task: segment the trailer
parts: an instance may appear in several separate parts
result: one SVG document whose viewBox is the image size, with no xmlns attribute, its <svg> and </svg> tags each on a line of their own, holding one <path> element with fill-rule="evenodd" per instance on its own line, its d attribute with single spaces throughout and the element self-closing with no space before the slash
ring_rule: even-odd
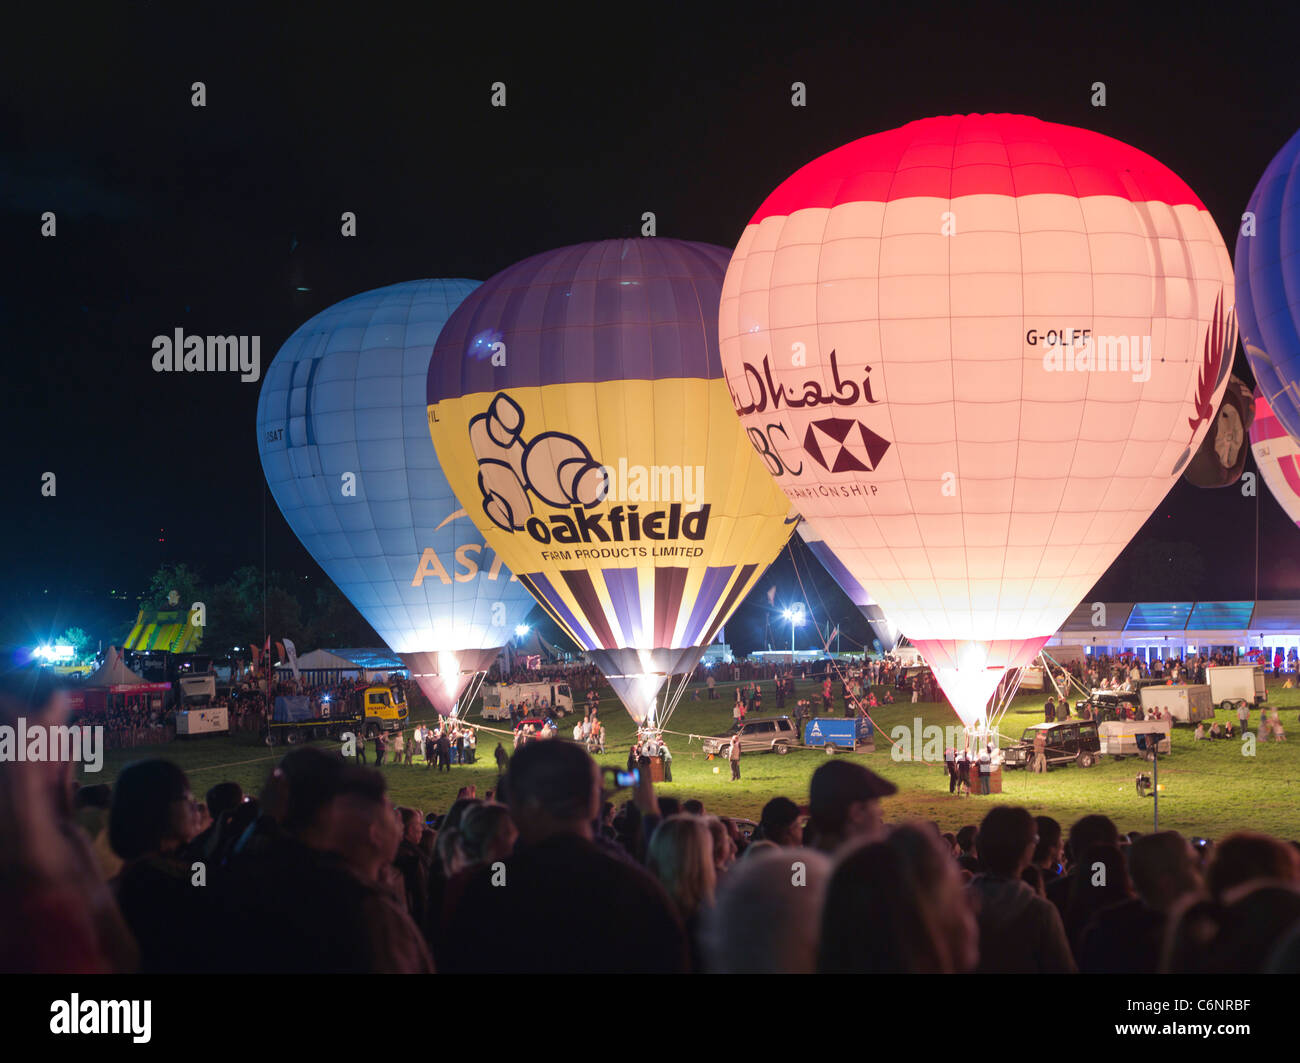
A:
<svg viewBox="0 0 1300 1063">
<path fill-rule="evenodd" d="M 177 712 L 175 716 L 176 734 L 178 738 L 209 734 L 229 734 L 228 710 L 225 706 L 210 706 L 188 708 Z"/>
<path fill-rule="evenodd" d="M 1147 760 L 1153 760 L 1156 752 L 1162 755 L 1171 753 L 1170 733 L 1171 723 L 1166 720 L 1125 720 L 1103 722 L 1098 725 L 1099 743 L 1099 754 L 1117 759 L 1127 756 L 1140 756 Z M 1153 742 L 1153 736 L 1158 736 L 1158 741 Z"/>
<path fill-rule="evenodd" d="M 1263 668 L 1253 665 L 1220 666 L 1212 665 L 1206 668 L 1211 698 L 1214 704 L 1226 711 L 1231 711 L 1243 703 L 1253 707 L 1266 700 L 1265 674 Z"/>
<path fill-rule="evenodd" d="M 360 700 L 353 699 L 352 704 L 330 715 L 314 716 L 309 698 L 305 696 L 280 696 L 275 698 L 272 718 L 268 722 L 264 740 L 269 747 L 282 744 L 296 745 L 317 738 L 329 738 L 340 739 L 344 733 L 360 733 L 364 717 Z"/>
<path fill-rule="evenodd" d="M 812 748 L 823 747 L 828 755 L 842 751 L 855 752 L 860 745 L 869 750 L 874 750 L 874 730 L 870 720 L 865 717 L 853 718 L 823 717 L 813 717 L 804 725 L 803 744 Z"/>
<path fill-rule="evenodd" d="M 1213 717 L 1216 711 L 1209 684 L 1159 685 L 1143 685 L 1139 695 L 1144 713 L 1149 716 L 1158 711 L 1168 710 L 1175 722 L 1193 724 Z"/>
</svg>

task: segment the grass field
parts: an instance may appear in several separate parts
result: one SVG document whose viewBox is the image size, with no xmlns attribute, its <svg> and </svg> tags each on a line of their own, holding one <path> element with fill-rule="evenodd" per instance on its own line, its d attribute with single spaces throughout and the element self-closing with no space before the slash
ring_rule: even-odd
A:
<svg viewBox="0 0 1300 1063">
<path fill-rule="evenodd" d="M 1291 742 L 1257 744 L 1254 756 L 1244 756 L 1239 741 L 1194 742 L 1190 727 L 1174 728 L 1172 753 L 1160 763 L 1160 827 L 1213 838 L 1238 829 L 1257 829 L 1291 839 L 1300 838 L 1300 727 L 1294 710 L 1300 705 L 1300 689 L 1283 689 L 1270 681 L 1270 704 L 1280 708 Z M 1089 812 L 1107 813 L 1124 830 L 1151 830 L 1153 799 L 1137 797 L 1133 777 L 1150 766 L 1132 757 L 1118 762 L 1105 757 L 1095 768 L 1063 767 L 1041 776 L 1022 771 L 1004 771 L 1002 796 L 949 797 L 944 764 L 901 762 L 891 756 L 891 744 L 878 733 L 875 753 L 846 754 L 897 784 L 899 793 L 883 802 L 888 821 L 916 817 L 935 820 L 947 831 L 978 821 L 988 807 L 999 801 L 1024 805 L 1037 814 L 1048 814 L 1067 824 Z M 744 756 L 741 781 L 732 783 L 726 762 L 706 759 L 698 742 L 671 735 L 674 782 L 659 787 L 660 794 L 701 799 L 710 812 L 756 818 L 766 800 L 782 794 L 804 804 L 810 775 L 827 757 L 821 750 L 797 750 L 787 755 L 761 754 Z M 125 763 L 153 755 L 170 758 L 187 771 L 197 797 L 218 781 L 233 780 L 255 793 L 285 748 L 270 749 L 250 734 L 107 752 L 103 773 L 85 777 L 87 782 L 110 782 Z M 498 739 L 511 749 L 509 736 L 482 733 L 479 744 L 479 762 L 439 774 L 418 761 L 410 767 L 388 764 L 383 768 L 394 802 L 429 811 L 445 811 L 463 784 L 476 783 L 480 796 L 496 782 L 492 752 Z M 695 734 L 719 734 L 731 727 L 732 684 L 719 684 L 717 701 L 683 699 L 667 730 Z M 877 709 L 872 716 L 886 734 L 900 725 L 912 728 L 914 718 L 945 727 L 958 722 L 947 705 L 902 703 Z M 600 714 L 608 730 L 608 753 L 597 759 L 608 765 L 623 765 L 636 728 L 612 694 L 601 701 Z M 1042 720 L 1043 694 L 1019 696 L 1002 722 L 1002 734 L 1017 738 L 1025 726 Z M 764 684 L 764 715 L 775 713 L 772 683 Z M 799 695 L 811 698 L 815 683 L 799 685 Z M 571 717 L 559 722 L 562 736 L 572 729 Z"/>
</svg>

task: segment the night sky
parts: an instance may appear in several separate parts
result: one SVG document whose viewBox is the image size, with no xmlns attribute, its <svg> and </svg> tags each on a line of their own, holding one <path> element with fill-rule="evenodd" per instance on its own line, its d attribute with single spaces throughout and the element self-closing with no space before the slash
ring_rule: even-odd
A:
<svg viewBox="0 0 1300 1063">
<path fill-rule="evenodd" d="M 293 329 L 326 306 L 360 291 L 419 277 L 487 277 L 523 257 L 568 243 L 638 234 L 642 212 L 655 211 L 659 234 L 732 246 L 764 195 L 802 164 L 848 141 L 934 114 L 1005 110 L 1095 129 L 1146 150 L 1181 175 L 1207 204 L 1232 250 L 1239 217 L 1264 166 L 1300 125 L 1294 28 L 1248 16 L 1242 6 L 1125 11 L 1122 17 L 1036 5 L 1027 18 L 990 8 L 876 10 L 864 4 L 855 20 L 794 5 L 710 15 L 696 5 L 606 5 L 593 17 L 555 5 L 530 16 L 483 4 L 477 22 L 448 16 L 440 4 L 412 7 L 409 14 L 324 16 L 311 4 L 256 22 L 220 6 L 207 15 L 144 4 L 37 8 L 9 20 L 0 72 L 0 223 L 8 279 L 0 290 L 9 510 L 3 525 L 3 643 L 32 642 L 77 623 L 106 639 L 161 561 L 190 561 L 213 579 L 262 560 L 264 504 L 268 566 L 322 578 L 265 492 L 253 434 L 258 384 L 207 374 L 155 374 L 150 340 L 159 333 L 260 335 L 263 369 Z M 1180 482 L 1134 541 L 1190 542 L 1204 559 L 1205 578 L 1188 598 L 1254 597 L 1258 508 L 1260 597 L 1300 597 L 1299 533 L 1271 497 L 1200 491 Z M 1129 599 L 1124 555 L 1094 594 Z M 763 582 L 788 599 L 796 586 L 786 560 Z M 735 622 L 762 625 L 763 594 Z M 791 82 L 806 82 L 808 107 L 790 106 Z M 492 82 L 506 82 L 508 107 L 490 107 Z M 339 235 L 341 212 L 356 212 L 358 236 Z M 57 237 L 41 238 L 41 213 L 56 212 Z M 1105 81 L 1108 106 L 1090 106 L 1092 82 Z M 206 83 L 207 107 L 190 106 L 192 82 Z M 57 474 L 57 497 L 41 497 L 41 475 Z M 1234 371 L 1253 384 L 1240 350 Z"/>
</svg>

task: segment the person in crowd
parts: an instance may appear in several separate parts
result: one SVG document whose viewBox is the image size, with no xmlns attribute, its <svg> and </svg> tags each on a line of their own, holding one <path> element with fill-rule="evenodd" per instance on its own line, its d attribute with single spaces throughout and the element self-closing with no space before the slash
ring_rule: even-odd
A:
<svg viewBox="0 0 1300 1063">
<path fill-rule="evenodd" d="M 191 865 L 183 859 L 183 850 L 197 834 L 193 799 L 185 773 L 169 761 L 157 759 L 133 763 L 124 768 L 116 781 L 109 821 L 110 842 L 115 853 L 124 861 L 122 869 L 112 885 L 121 913 L 140 947 L 140 968 L 143 973 L 174 973 L 201 970 L 202 949 L 196 947 L 195 935 L 206 928 L 209 918 L 206 890 L 196 888 Z"/>
<path fill-rule="evenodd" d="M 845 760 L 833 759 L 817 768 L 810 781 L 809 798 L 810 823 L 813 847 L 827 853 L 833 853 L 850 842 L 875 840 L 884 831 L 880 800 L 897 792 L 897 787 L 861 765 Z"/>
<path fill-rule="evenodd" d="M 705 816 L 704 820 L 711 833 L 713 859 L 717 881 L 721 883 L 729 870 L 734 866 L 737 856 L 737 848 L 727 827 L 718 816 Z M 683 811 L 687 814 L 703 816 L 702 810 L 693 812 L 684 806 Z M 699 802 L 689 802 L 695 805 Z"/>
<path fill-rule="evenodd" d="M 830 858 L 816 850 L 779 848 L 771 843 L 760 842 L 750 846 L 749 855 L 731 869 L 719 887 L 714 908 L 705 916 L 701 933 L 701 947 L 706 971 L 722 974 L 810 974 L 816 971 L 823 901 L 831 867 Z M 803 870 L 800 876 L 793 875 L 791 869 L 796 862 Z"/>
<path fill-rule="evenodd" d="M 431 971 L 431 960 L 416 927 L 392 891 L 381 882 L 384 866 L 392 864 L 401 836 L 397 818 L 384 792 L 383 776 L 373 769 L 350 765 L 340 757 L 309 747 L 288 752 L 273 771 L 262 794 L 263 813 L 231 859 L 229 873 L 217 886 L 217 943 L 210 969 L 219 972 L 262 973 L 417 973 Z"/>
<path fill-rule="evenodd" d="M 802 845 L 802 828 L 800 824 L 801 813 L 799 807 L 787 797 L 776 797 L 767 802 L 762 809 L 759 823 L 754 834 L 755 840 L 769 840 L 781 846 L 796 847 Z"/>
<path fill-rule="evenodd" d="M 1256 832 L 1235 832 L 1217 843 L 1205 875 L 1208 896 L 1182 909 L 1174 919 L 1162 969 L 1172 973 L 1259 973 L 1269 966 L 1280 942 L 1300 925 L 1300 857 L 1295 846 Z"/>
<path fill-rule="evenodd" d="M 741 753 L 741 740 L 740 733 L 738 732 L 732 735 L 728 748 L 727 755 L 730 764 L 731 776 L 731 781 L 738 781 L 741 777 L 740 767 Z"/>
<path fill-rule="evenodd" d="M 425 759 L 425 766 L 427 770 L 435 765 L 437 761 L 437 735 L 433 728 L 427 728 L 424 733 L 423 751 Z"/>
<path fill-rule="evenodd" d="M 1085 973 L 1114 974 L 1157 974 L 1160 968 L 1163 943 L 1171 912 L 1201 890 L 1202 882 L 1196 856 L 1187 840 L 1177 832 L 1169 831 L 1142 835 L 1132 842 L 1126 859 L 1137 895 L 1113 906 L 1096 911 L 1078 934 L 1076 953 L 1080 969 Z"/>
<path fill-rule="evenodd" d="M 981 873 L 983 868 L 978 859 L 977 846 L 978 826 L 972 824 L 964 826 L 957 831 L 955 838 L 958 851 L 957 860 L 959 868 L 970 876 Z"/>
<path fill-rule="evenodd" d="M 1088 869 L 1080 867 L 1081 855 L 1094 846 L 1119 846 L 1119 832 L 1113 821 L 1104 815 L 1091 814 L 1081 818 L 1072 825 L 1069 832 L 1067 847 L 1069 859 L 1067 872 L 1047 885 L 1047 895 L 1064 920 L 1075 880 L 1081 874 L 1087 873 Z"/>
<path fill-rule="evenodd" d="M 382 768 L 387 750 L 388 742 L 388 738 L 384 732 L 380 731 L 374 736 L 375 758 L 375 764 L 376 768 Z"/>
<path fill-rule="evenodd" d="M 713 838 L 705 821 L 699 817 L 677 814 L 665 817 L 651 835 L 647 852 L 647 868 L 664 888 L 684 928 L 691 958 L 690 971 L 701 971 L 702 962 L 698 947 L 701 920 L 714 901 L 717 877 L 713 854 Z"/>
<path fill-rule="evenodd" d="M 1035 820 L 1037 828 L 1038 839 L 1032 859 L 1032 864 L 1039 869 L 1045 892 L 1047 886 L 1063 874 L 1064 845 L 1062 828 L 1058 821 L 1048 816 L 1036 816 Z"/>
<path fill-rule="evenodd" d="M 487 866 L 476 869 L 448 918 L 443 967 L 450 972 L 546 973 L 631 971 L 673 974 L 687 969 L 688 953 L 684 930 L 661 886 L 641 869 L 608 854 L 593 843 L 593 828 L 603 801 L 598 766 L 580 746 L 561 742 L 528 743 L 511 760 L 505 782 L 510 811 L 520 839 L 501 871 L 510 889 L 493 886 L 493 870 Z M 546 915 L 530 921 L 528 935 L 517 933 L 518 898 L 527 898 L 528 908 Z M 652 788 L 647 779 L 637 793 L 643 815 L 655 813 Z M 583 883 L 583 903 L 573 904 L 573 883 Z"/>
<path fill-rule="evenodd" d="M 1118 844 L 1105 843 L 1092 845 L 1084 851 L 1079 862 L 1079 873 L 1074 876 L 1063 919 L 1068 939 L 1076 952 L 1080 934 L 1093 915 L 1105 909 L 1131 900 L 1135 895 L 1129 876 L 1124 855 Z"/>
<path fill-rule="evenodd" d="M 450 772 L 451 764 L 451 742 L 447 726 L 442 726 L 437 742 L 437 750 L 438 770 Z"/>
<path fill-rule="evenodd" d="M 431 973 L 434 967 L 418 926 L 408 911 L 403 880 L 395 862 L 403 840 L 404 817 L 393 807 L 386 793 L 386 784 L 380 772 L 349 767 L 342 775 L 334 804 L 332 830 L 334 847 L 348 869 L 363 887 L 363 897 L 378 927 L 397 938 L 394 945 L 406 973 Z"/>
<path fill-rule="evenodd" d="M 396 764 L 402 763 L 405 757 L 406 741 L 404 731 L 399 729 L 396 733 L 393 740 L 393 763 Z"/>
<path fill-rule="evenodd" d="M 33 761 L 0 757 L 0 913 L 0 971 L 7 973 L 57 973 L 74 974 L 129 973 L 139 968 L 139 950 L 111 894 L 85 831 L 77 825 L 72 806 L 72 761 Z M 14 728 L 22 718 L 53 726 L 67 724 L 71 712 L 65 685 L 41 669 L 20 669 L 3 677 L 0 687 L 0 723 Z"/>
<path fill-rule="evenodd" d="M 867 842 L 845 853 L 832 874 L 824 902 L 818 968 L 821 973 L 918 974 L 946 974 L 970 971 L 978 960 L 979 933 L 956 866 L 944 852 L 934 830 L 924 825 L 906 824 L 891 831 L 880 840 Z"/>
<path fill-rule="evenodd" d="M 958 780 L 956 762 L 956 751 L 954 747 L 950 745 L 944 749 L 944 755 L 945 769 L 948 777 L 949 791 L 950 795 L 954 794 L 956 790 Z"/>
<path fill-rule="evenodd" d="M 957 791 L 959 796 L 963 794 L 967 795 L 971 793 L 970 777 L 971 769 L 971 758 L 967 750 L 964 748 L 957 753 L 956 762 L 958 777 L 958 787 Z"/>
<path fill-rule="evenodd" d="M 510 758 L 504 749 L 501 743 L 497 742 L 494 752 L 494 759 L 499 774 L 504 774 L 506 770 Z"/>
<path fill-rule="evenodd" d="M 211 854 L 222 824 L 223 817 L 232 816 L 244 800 L 243 788 L 236 782 L 223 782 L 215 785 L 208 790 L 205 796 L 205 803 L 211 821 L 205 829 L 199 831 L 186 850 L 186 855 L 199 859 L 207 859 Z"/>
<path fill-rule="evenodd" d="M 1046 754 L 1047 748 L 1046 732 L 1040 730 L 1035 733 L 1032 750 L 1031 772 L 1040 774 L 1045 773 L 1049 770 Z"/>
<path fill-rule="evenodd" d="M 1025 809 L 1012 806 L 997 806 L 981 821 L 977 841 L 983 873 L 976 875 L 967 887 L 979 927 L 979 973 L 1074 973 L 1076 968 L 1060 915 L 1050 902 L 1040 897 L 1020 878 L 1031 859 L 1038 839 L 1034 817 Z"/>
<path fill-rule="evenodd" d="M 394 864 L 402 878 L 404 898 L 408 912 L 416 926 L 424 926 L 429 891 L 430 861 L 420 844 L 424 830 L 424 816 L 419 810 L 404 806 L 395 809 L 401 821 L 401 839 L 394 858 Z"/>
</svg>

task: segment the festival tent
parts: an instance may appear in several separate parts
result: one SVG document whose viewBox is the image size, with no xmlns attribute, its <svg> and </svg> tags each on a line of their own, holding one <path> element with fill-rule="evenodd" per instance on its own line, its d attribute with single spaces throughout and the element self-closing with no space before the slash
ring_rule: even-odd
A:
<svg viewBox="0 0 1300 1063">
<path fill-rule="evenodd" d="M 385 680 L 392 672 L 406 674 L 406 667 L 398 657 L 385 648 L 320 648 L 298 657 L 298 669 L 303 682 L 312 685 L 324 685 L 348 679 Z M 276 671 L 293 675 L 288 664 L 278 666 Z"/>
<path fill-rule="evenodd" d="M 83 708 L 100 712 L 114 705 L 132 709 L 148 698 L 150 707 L 160 711 L 164 706 L 165 695 L 171 691 L 171 683 L 151 683 L 127 667 L 119 651 L 110 646 L 105 662 L 80 685 L 80 689 L 71 696 L 74 710 Z"/>
</svg>

